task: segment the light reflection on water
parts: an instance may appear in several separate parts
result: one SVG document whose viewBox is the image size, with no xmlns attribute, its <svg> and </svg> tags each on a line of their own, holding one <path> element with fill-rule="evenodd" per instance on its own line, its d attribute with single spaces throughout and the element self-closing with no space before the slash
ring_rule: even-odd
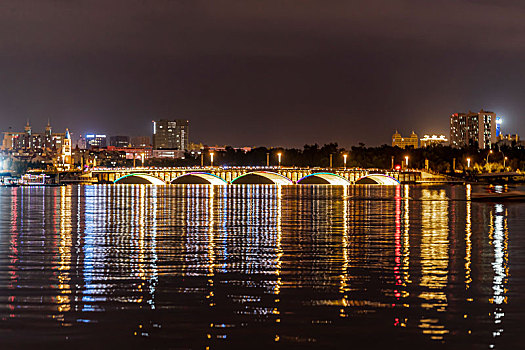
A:
<svg viewBox="0 0 525 350">
<path fill-rule="evenodd" d="M 0 335 L 7 343 L 28 344 L 50 343 L 142 345 L 160 347 L 226 347 L 240 345 L 263 348 L 269 345 L 326 347 L 352 344 L 373 345 L 445 346 L 494 347 L 511 344 L 521 337 L 517 322 L 523 310 L 510 308 L 511 290 L 515 296 L 524 291 L 522 257 L 516 256 L 511 277 L 510 249 L 524 250 L 525 239 L 520 237 L 525 206 L 520 203 L 470 203 L 471 186 L 418 187 L 414 186 L 197 186 L 98 185 L 49 188 L 1 188 L 0 195 Z"/>
</svg>

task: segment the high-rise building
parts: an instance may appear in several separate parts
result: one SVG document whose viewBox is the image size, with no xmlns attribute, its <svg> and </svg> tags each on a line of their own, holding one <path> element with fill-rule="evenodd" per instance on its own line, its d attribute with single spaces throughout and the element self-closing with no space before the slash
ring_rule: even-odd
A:
<svg viewBox="0 0 525 350">
<path fill-rule="evenodd" d="M 131 137 L 131 146 L 133 147 L 137 147 L 141 148 L 146 147 L 150 147 L 151 145 L 151 138 L 148 136 L 134 136 L 136 137 Z"/>
<path fill-rule="evenodd" d="M 496 113 L 482 110 L 480 112 L 456 113 L 452 114 L 450 118 L 450 145 L 454 147 L 476 146 L 481 149 L 490 148 L 496 141 Z"/>
<path fill-rule="evenodd" d="M 129 147 L 130 145 L 130 140 L 129 136 L 111 136 L 110 139 L 110 146 L 119 147 Z"/>
<path fill-rule="evenodd" d="M 408 147 L 418 148 L 418 136 L 412 131 L 411 135 L 408 137 L 402 137 L 400 133 L 399 134 L 396 129 L 396 131 L 392 137 L 392 146 L 395 147 L 405 148 Z"/>
<path fill-rule="evenodd" d="M 188 149 L 189 139 L 188 141 L 189 131 L 189 120 L 167 120 L 163 119 L 158 121 L 153 121 L 153 149 L 173 149 L 184 150 Z"/>
</svg>

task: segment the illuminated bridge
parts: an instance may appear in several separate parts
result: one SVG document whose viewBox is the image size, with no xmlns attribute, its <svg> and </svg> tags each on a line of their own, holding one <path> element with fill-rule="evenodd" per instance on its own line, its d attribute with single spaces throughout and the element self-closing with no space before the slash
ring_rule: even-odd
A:
<svg viewBox="0 0 525 350">
<path fill-rule="evenodd" d="M 151 184 L 155 185 L 178 184 L 206 184 L 210 185 L 243 184 L 264 184 L 287 185 L 299 184 L 303 185 L 310 184 L 339 185 L 364 184 L 395 185 L 402 183 L 415 183 L 421 179 L 421 173 L 417 171 L 389 171 L 373 169 L 350 169 L 296 168 L 274 167 L 215 167 L 193 168 L 171 168 L 140 167 L 136 168 L 95 168 L 90 175 L 100 183 L 133 184 Z"/>
</svg>

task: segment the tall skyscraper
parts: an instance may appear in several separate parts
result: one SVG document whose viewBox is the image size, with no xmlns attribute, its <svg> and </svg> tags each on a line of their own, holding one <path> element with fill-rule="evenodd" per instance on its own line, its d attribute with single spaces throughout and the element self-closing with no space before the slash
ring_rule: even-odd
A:
<svg viewBox="0 0 525 350">
<path fill-rule="evenodd" d="M 184 150 L 188 149 L 189 139 L 189 120 L 168 120 L 162 119 L 157 121 L 153 121 L 153 149 L 173 149 Z"/>
<path fill-rule="evenodd" d="M 480 112 L 456 113 L 452 114 L 450 118 L 450 145 L 454 147 L 461 147 L 477 145 L 480 149 L 491 148 L 492 145 L 496 143 L 496 113 L 482 110 Z"/>
</svg>

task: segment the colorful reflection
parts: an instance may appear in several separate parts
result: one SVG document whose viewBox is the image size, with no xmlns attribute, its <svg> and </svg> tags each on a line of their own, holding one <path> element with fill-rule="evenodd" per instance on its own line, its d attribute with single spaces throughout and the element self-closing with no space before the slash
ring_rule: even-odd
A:
<svg viewBox="0 0 525 350">
<path fill-rule="evenodd" d="M 421 262 L 421 279 L 419 283 L 422 288 L 419 298 L 422 299 L 421 308 L 436 311 L 428 315 L 435 315 L 446 312 L 448 301 L 445 291 L 448 283 L 449 273 L 448 267 L 449 261 L 449 211 L 449 202 L 445 190 L 423 189 L 421 192 L 421 242 L 420 246 Z M 449 331 L 439 318 L 433 316 L 429 317 L 425 315 L 420 320 L 419 326 L 424 334 L 428 334 L 432 339 L 441 340 Z"/>
<path fill-rule="evenodd" d="M 505 315 L 504 309 L 504 305 L 508 303 L 507 288 L 509 274 L 508 259 L 508 210 L 502 203 L 496 204 L 490 214 L 491 222 L 491 229 L 489 232 L 490 243 L 493 248 L 494 261 L 492 262 L 492 266 L 494 274 L 492 284 L 492 295 L 488 301 L 495 306 L 491 314 L 495 327 L 492 333 L 493 339 L 501 337 L 504 331 L 503 323 L 503 319 Z M 490 343 L 491 347 L 494 347 L 495 343 Z"/>
<path fill-rule="evenodd" d="M 360 346 L 368 344 L 377 332 L 388 334 L 391 339 L 410 339 L 416 346 L 468 343 L 473 335 L 485 345 L 494 347 L 508 339 L 515 310 L 507 307 L 511 290 L 519 296 L 520 280 L 510 283 L 510 244 L 525 246 L 520 235 L 510 240 L 513 230 L 519 231 L 521 206 L 501 203 L 476 203 L 469 200 L 472 187 L 366 186 L 277 186 L 255 185 L 223 186 L 184 185 L 160 186 L 136 185 L 101 185 L 0 189 L 0 207 L 6 214 L 0 222 L 0 320 L 9 332 L 0 335 L 20 337 L 16 330 L 26 324 L 35 325 L 32 335 L 38 338 L 40 328 L 53 335 L 94 334 L 122 339 L 126 346 L 134 343 L 129 339 L 145 338 L 153 348 L 167 340 L 182 347 L 244 347 L 251 341 L 266 347 L 278 342 L 291 347 L 313 346 L 329 348 L 347 344 L 348 330 L 354 331 L 353 342 Z"/>
</svg>

